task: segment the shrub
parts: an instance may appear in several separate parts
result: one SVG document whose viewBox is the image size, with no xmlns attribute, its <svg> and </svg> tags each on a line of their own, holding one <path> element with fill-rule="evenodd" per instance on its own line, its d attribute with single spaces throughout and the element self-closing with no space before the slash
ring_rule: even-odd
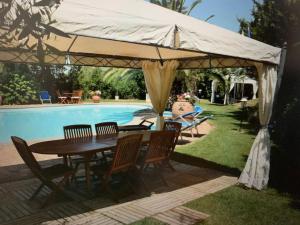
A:
<svg viewBox="0 0 300 225">
<path fill-rule="evenodd" d="M 3 103 L 6 104 L 24 104 L 32 102 L 37 100 L 37 96 L 36 98 L 37 93 L 35 89 L 34 90 L 34 85 L 32 81 L 27 80 L 24 75 L 14 74 L 12 74 L 9 78 L 8 82 L 4 84 L 0 84 L 0 93 L 2 97 L 3 95 Z"/>
</svg>

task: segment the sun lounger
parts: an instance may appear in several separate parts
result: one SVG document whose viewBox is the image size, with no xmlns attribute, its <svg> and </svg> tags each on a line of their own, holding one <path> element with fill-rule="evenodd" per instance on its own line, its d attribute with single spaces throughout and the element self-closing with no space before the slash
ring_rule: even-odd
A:
<svg viewBox="0 0 300 225">
<path fill-rule="evenodd" d="M 177 117 L 173 119 L 172 120 L 172 121 L 176 121 L 181 120 L 187 122 L 187 120 L 195 120 L 199 115 L 203 113 L 203 109 L 199 106 L 195 106 L 194 111 L 192 112 L 190 112 L 180 115 Z"/>
<path fill-rule="evenodd" d="M 205 116 L 201 118 L 196 119 L 191 122 L 185 122 L 187 121 L 182 122 L 182 126 L 180 135 L 182 140 L 182 132 L 185 131 L 190 130 L 190 132 L 193 139 L 194 137 L 193 128 L 195 128 L 197 133 L 198 134 L 199 134 L 198 131 L 197 126 L 198 126 L 208 119 L 210 119 L 214 116 L 212 115 L 208 116 Z"/>
<path fill-rule="evenodd" d="M 137 125 L 130 125 L 118 126 L 118 130 L 121 131 L 127 131 L 144 130 L 150 130 L 154 123 L 147 120 L 143 120 L 142 122 Z"/>
</svg>

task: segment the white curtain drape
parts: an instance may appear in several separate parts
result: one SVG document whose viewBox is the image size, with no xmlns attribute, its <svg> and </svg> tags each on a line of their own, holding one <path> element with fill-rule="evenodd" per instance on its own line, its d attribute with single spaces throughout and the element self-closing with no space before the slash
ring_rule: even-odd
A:
<svg viewBox="0 0 300 225">
<path fill-rule="evenodd" d="M 268 129 L 268 125 L 272 114 L 273 103 L 276 86 L 277 78 L 277 70 L 275 66 L 267 65 L 256 63 L 255 65 L 257 69 L 259 78 L 259 116 L 261 127 L 260 131 L 256 137 L 251 149 L 250 153 L 248 157 L 246 165 L 239 179 L 239 183 L 241 183 L 250 188 L 254 188 L 260 190 L 267 186 L 269 178 L 270 160 L 270 138 Z"/>
<path fill-rule="evenodd" d="M 214 103 L 215 101 L 215 93 L 218 86 L 218 81 L 217 80 L 213 80 L 211 84 L 211 103 Z"/>
<path fill-rule="evenodd" d="M 256 97 L 258 89 L 258 85 L 256 83 L 252 83 L 253 87 L 253 95 L 252 99 L 256 99 Z"/>
<path fill-rule="evenodd" d="M 153 62 L 151 61 L 145 61 L 142 63 L 142 67 L 145 79 L 146 87 L 149 94 L 150 99 L 154 109 L 158 114 L 156 128 L 157 130 L 161 130 L 164 122 L 163 113 L 165 109 L 170 93 L 175 76 L 176 70 L 179 65 L 179 61 L 174 60 L 164 62 L 162 66 L 161 63 L 157 61 Z"/>
<path fill-rule="evenodd" d="M 229 93 L 232 91 L 235 85 L 235 82 L 233 81 L 231 81 L 230 86 Z"/>
</svg>

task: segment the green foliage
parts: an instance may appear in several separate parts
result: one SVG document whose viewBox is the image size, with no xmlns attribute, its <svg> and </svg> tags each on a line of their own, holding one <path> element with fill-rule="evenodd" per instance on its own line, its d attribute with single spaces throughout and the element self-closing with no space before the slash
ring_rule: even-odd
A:
<svg viewBox="0 0 300 225">
<path fill-rule="evenodd" d="M 239 19 L 240 25 L 240 33 L 245 32 L 243 33 L 248 33 L 248 26 L 250 27 L 251 33 L 251 37 L 257 40 L 273 45 L 277 46 L 282 47 L 284 42 L 295 42 L 300 39 L 299 36 L 300 18 L 299 14 L 300 6 L 300 1 L 298 0 L 286 1 L 288 0 L 267 0 L 261 1 L 253 0 L 254 4 L 254 7 L 252 11 L 253 20 L 249 21 L 242 18 Z"/>
<path fill-rule="evenodd" d="M 34 85 L 32 81 L 27 80 L 25 76 L 23 75 L 16 74 L 12 74 L 9 78 L 8 82 L 3 84 L 0 84 L 0 88 L 1 92 L 0 93 L 4 98 L 3 102 L 5 103 L 3 104 L 21 104 L 30 103 L 33 101 L 37 100 L 36 95 L 37 93 L 35 89 L 34 90 Z"/>
<path fill-rule="evenodd" d="M 84 94 L 85 98 L 89 97 L 89 91 L 101 90 L 101 98 L 114 98 L 115 95 L 119 95 L 120 98 L 125 99 L 135 98 L 140 99 L 144 99 L 145 97 L 146 91 L 143 73 L 141 70 L 122 69 L 110 68 L 82 67 L 79 73 L 78 78 L 78 86 L 84 90 Z"/>
<path fill-rule="evenodd" d="M 145 83 L 144 78 L 143 72 L 140 70 L 130 70 L 128 73 L 128 77 L 124 79 L 119 80 L 116 85 L 116 87 L 118 91 L 121 98 L 130 98 L 145 99 L 146 91 Z"/>
<path fill-rule="evenodd" d="M 114 87 L 110 85 L 103 81 L 103 77 L 105 74 L 109 69 L 105 68 L 87 67 L 82 67 L 78 75 L 78 84 L 81 89 L 83 89 L 85 98 L 89 98 L 89 92 L 92 91 L 100 90 L 102 94 L 100 95 L 104 98 L 112 98 L 114 97 L 115 89 Z"/>
<path fill-rule="evenodd" d="M 55 79 L 53 83 L 55 83 L 54 88 L 59 90 L 61 91 L 72 92 L 72 90 L 81 89 L 81 86 L 78 79 L 81 68 L 80 66 L 71 66 L 68 68 L 60 66 L 52 66 L 51 71 L 51 73 L 47 75 Z M 50 88 L 50 83 L 48 83 L 44 89 L 49 90 L 49 89 L 53 89 L 53 85 L 52 84 Z"/>
<path fill-rule="evenodd" d="M 124 99 L 129 98 L 133 98 L 144 99 L 145 97 L 146 91 L 143 73 L 141 70 L 125 69 L 117 69 L 113 68 L 105 72 L 103 77 L 103 81 L 109 84 L 115 88 L 116 92 L 119 96 L 119 97 Z"/>
</svg>

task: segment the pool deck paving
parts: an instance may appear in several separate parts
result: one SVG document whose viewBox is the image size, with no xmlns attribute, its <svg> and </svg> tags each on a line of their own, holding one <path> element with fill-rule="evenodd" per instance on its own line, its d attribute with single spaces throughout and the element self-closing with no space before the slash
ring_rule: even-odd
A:
<svg viewBox="0 0 300 225">
<path fill-rule="evenodd" d="M 182 205 L 188 202 L 202 197 L 236 184 L 237 178 L 229 175 L 222 172 L 206 168 L 201 168 L 171 161 L 176 171 L 174 172 L 169 169 L 165 169 L 163 173 L 169 186 L 164 186 L 162 181 L 150 172 L 146 177 L 145 182 L 151 192 L 146 192 L 143 188 L 139 188 L 138 193 L 126 195 L 120 198 L 120 203 L 116 203 L 103 193 L 97 189 L 95 196 L 85 195 L 79 192 L 80 197 L 77 201 L 66 200 L 61 198 L 57 199 L 46 208 L 39 208 L 48 193 L 46 188 L 35 200 L 28 200 L 31 195 L 39 184 L 39 180 L 32 178 L 0 184 L 0 224 L 7 225 L 20 224 L 24 225 L 41 224 L 130 224 L 146 217 L 152 217 L 161 221 L 167 224 L 193 224 L 208 218 L 206 214 L 186 208 Z M 77 194 L 77 188 L 69 190 Z"/>
</svg>

